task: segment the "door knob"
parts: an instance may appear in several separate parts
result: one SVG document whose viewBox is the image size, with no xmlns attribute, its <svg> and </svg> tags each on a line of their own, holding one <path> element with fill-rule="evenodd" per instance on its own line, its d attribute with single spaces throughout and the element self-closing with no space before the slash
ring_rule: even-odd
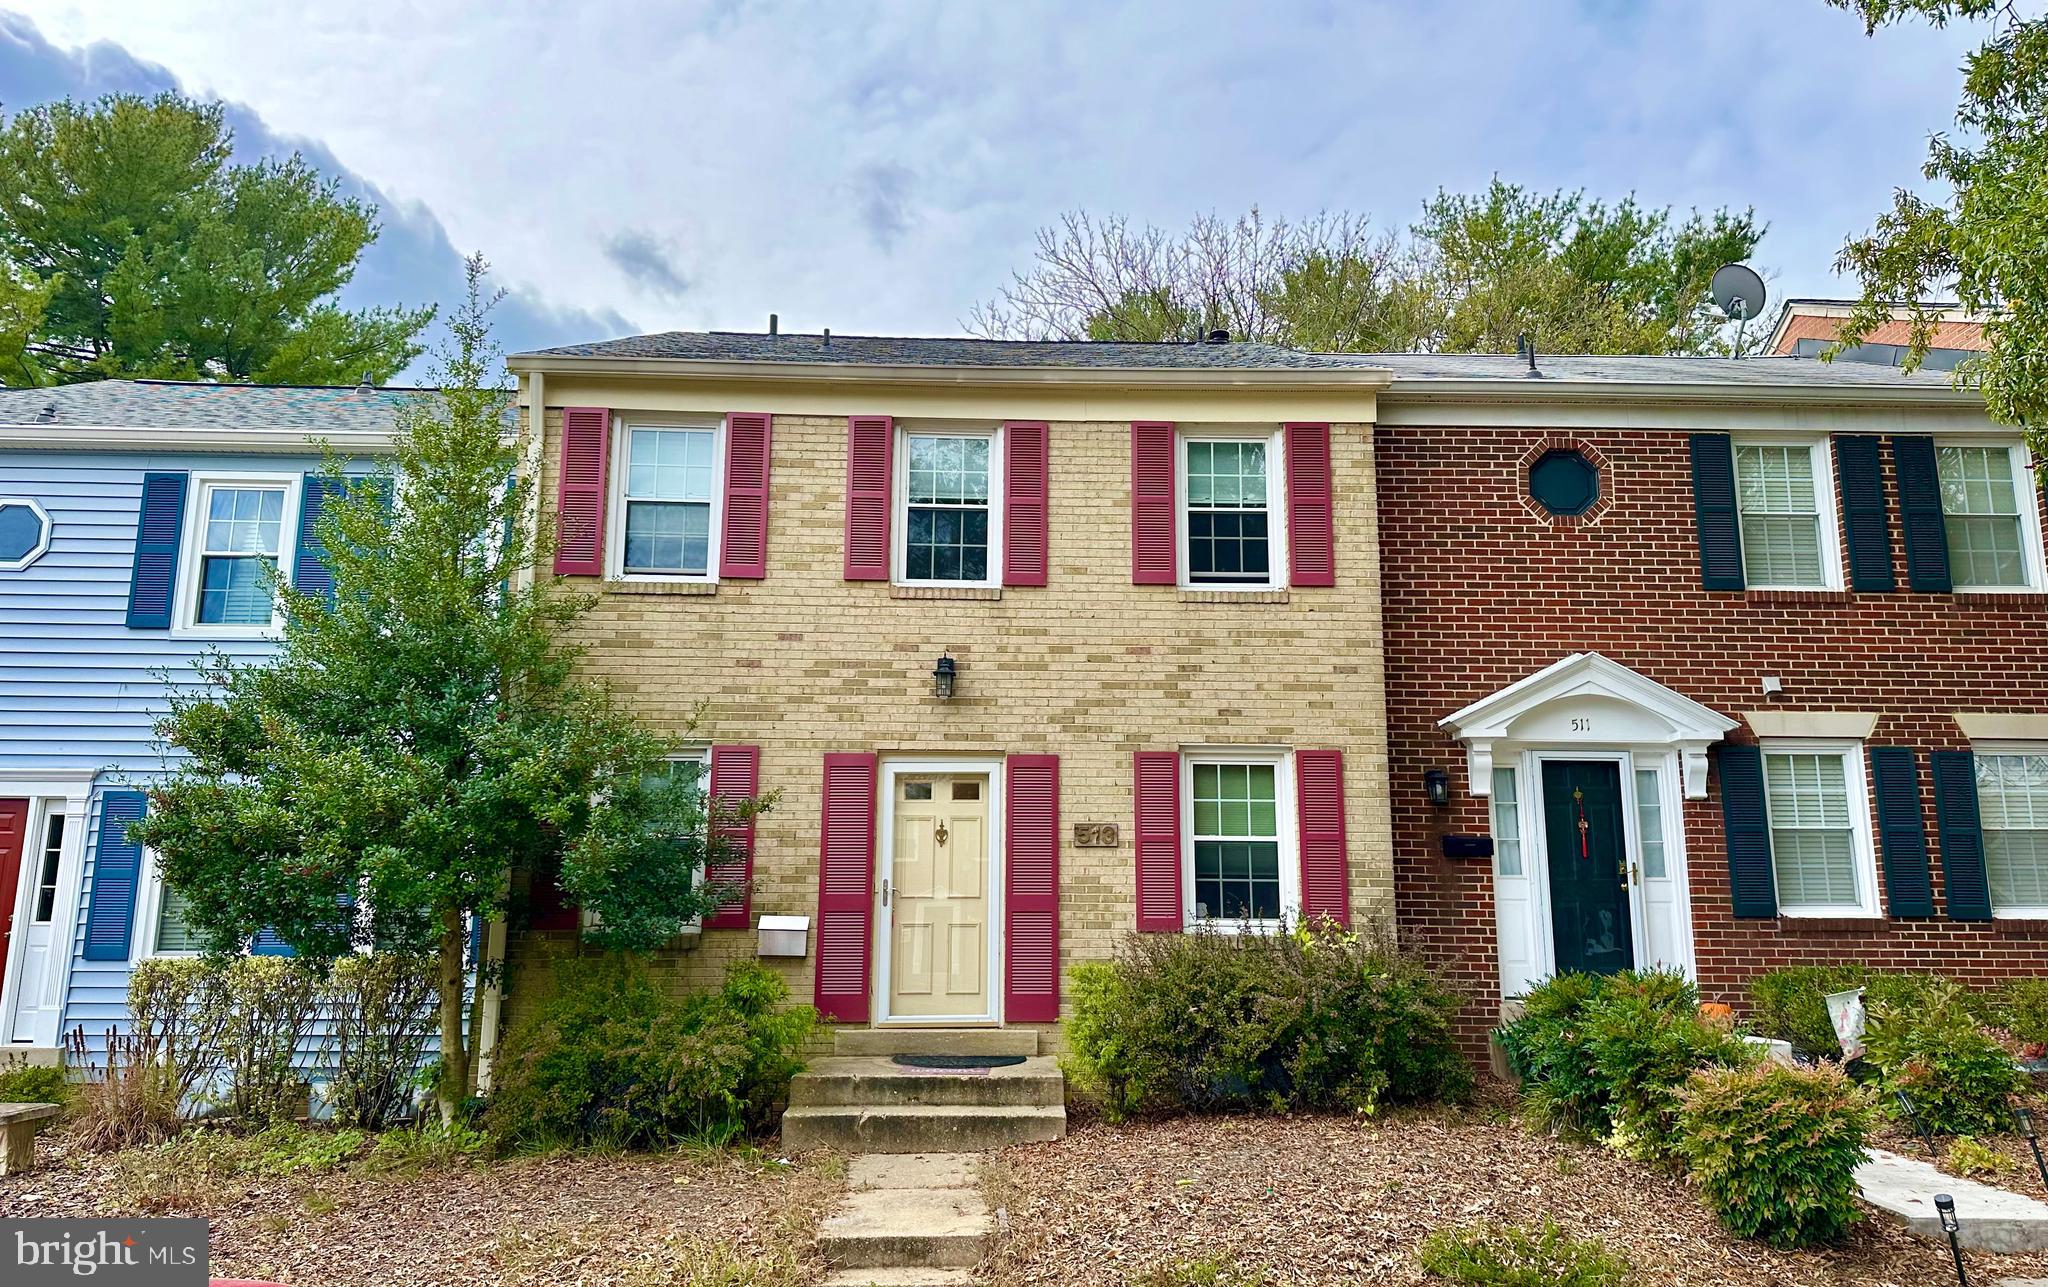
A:
<svg viewBox="0 0 2048 1287">
<path fill-rule="evenodd" d="M 881 905 L 885 908 L 889 906 L 890 900 L 890 881 L 886 878 L 882 881 L 881 888 Z"/>
</svg>

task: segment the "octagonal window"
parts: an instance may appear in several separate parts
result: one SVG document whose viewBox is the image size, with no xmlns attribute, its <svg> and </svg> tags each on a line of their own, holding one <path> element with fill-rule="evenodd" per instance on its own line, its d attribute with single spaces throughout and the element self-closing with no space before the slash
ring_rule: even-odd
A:
<svg viewBox="0 0 2048 1287">
<path fill-rule="evenodd" d="M 1545 453 L 1530 466 L 1528 485 L 1530 496 L 1551 515 L 1568 517 L 1585 514 L 1600 497 L 1599 469 L 1582 453 L 1576 450 L 1554 450 Z"/>
<path fill-rule="evenodd" d="M 18 498 L 0 498 L 0 571 L 22 570 L 32 564 L 48 549 L 51 524 L 46 512 L 35 501 Z"/>
</svg>

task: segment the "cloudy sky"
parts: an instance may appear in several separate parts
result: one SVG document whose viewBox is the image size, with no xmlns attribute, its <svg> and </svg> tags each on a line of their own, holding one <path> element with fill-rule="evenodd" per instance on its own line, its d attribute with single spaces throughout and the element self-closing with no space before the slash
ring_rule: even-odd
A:
<svg viewBox="0 0 2048 1287">
<path fill-rule="evenodd" d="M 761 329 L 773 310 L 787 329 L 946 334 L 1028 258 L 1036 229 L 1072 207 L 1179 225 L 1195 212 L 1354 210 L 1399 228 L 1437 186 L 1473 190 L 1492 177 L 1683 207 L 1754 206 L 1771 227 L 1757 258 L 1776 295 L 1840 293 L 1833 253 L 1917 174 L 1927 135 L 1950 121 L 1971 30 L 1906 27 L 1866 39 L 1857 20 L 1816 0 L 1524 0 L 1171 3 L 744 3 L 366 0 L 304 8 L 261 0 L 1 1 L 0 101 L 7 109 L 61 96 L 173 86 L 232 101 L 243 151 L 298 149 L 382 205 L 387 229 L 349 293 L 354 302 L 444 301 L 459 278 L 458 250 L 482 249 L 517 294 L 500 327 L 511 348 L 667 327 Z"/>
</svg>

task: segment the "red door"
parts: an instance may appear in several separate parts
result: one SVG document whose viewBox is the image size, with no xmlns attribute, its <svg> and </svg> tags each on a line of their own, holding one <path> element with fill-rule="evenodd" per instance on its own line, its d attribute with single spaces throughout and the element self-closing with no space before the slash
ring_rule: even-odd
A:
<svg viewBox="0 0 2048 1287">
<path fill-rule="evenodd" d="M 6 965 L 10 952 L 12 923 L 19 887 L 19 880 L 30 801 L 23 799 L 0 799 L 0 985 L 4 985 Z"/>
</svg>

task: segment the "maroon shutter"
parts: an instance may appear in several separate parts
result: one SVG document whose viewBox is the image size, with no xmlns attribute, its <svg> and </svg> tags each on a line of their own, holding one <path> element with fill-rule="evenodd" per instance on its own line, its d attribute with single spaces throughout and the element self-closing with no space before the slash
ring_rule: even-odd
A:
<svg viewBox="0 0 2048 1287">
<path fill-rule="evenodd" d="M 758 413 L 733 413 L 726 418 L 726 472 L 719 576 L 734 579 L 760 579 L 765 577 L 769 498 L 771 416 Z"/>
<path fill-rule="evenodd" d="M 1056 1022 L 1059 1016 L 1058 908 L 1059 808 L 1059 761 L 1056 755 L 1011 755 L 1005 765 L 1005 966 L 1004 1020 L 1011 1022 Z"/>
<path fill-rule="evenodd" d="M 892 483 L 893 418 L 886 416 L 855 416 L 849 418 L 847 489 L 846 493 L 844 580 L 888 580 L 891 553 L 889 536 Z"/>
<path fill-rule="evenodd" d="M 1134 757 L 1134 781 L 1137 871 L 1137 930 L 1141 932 L 1178 932 L 1182 927 L 1180 769 L 1178 752 L 1135 752 Z"/>
<path fill-rule="evenodd" d="M 814 1002 L 822 1017 L 837 1022 L 866 1022 L 870 1016 L 869 987 L 874 866 L 876 842 L 877 758 L 874 754 L 836 753 L 824 755 L 818 926 Z"/>
<path fill-rule="evenodd" d="M 1328 424 L 1292 423 L 1285 425 L 1285 438 L 1290 570 L 1289 583 L 1294 586 L 1331 586 L 1335 585 L 1331 445 L 1331 430 Z"/>
<path fill-rule="evenodd" d="M 1348 880 L 1341 751 L 1335 750 L 1302 750 L 1295 754 L 1303 921 L 1330 919 L 1341 925 L 1349 925 Z"/>
<path fill-rule="evenodd" d="M 711 748 L 708 790 L 715 821 L 721 804 L 727 807 L 756 799 L 759 789 L 760 749 L 756 746 L 716 745 Z M 706 879 L 713 883 L 744 883 L 752 880 L 755 833 L 753 818 L 729 819 L 717 824 L 717 832 L 732 848 L 732 861 L 707 867 Z M 747 929 L 750 923 L 750 893 L 746 892 L 724 904 L 703 922 L 706 929 Z"/>
<path fill-rule="evenodd" d="M 1131 427 L 1132 581 L 1133 585 L 1172 585 L 1177 583 L 1174 444 L 1176 430 L 1171 422 L 1134 422 Z"/>
<path fill-rule="evenodd" d="M 554 570 L 558 576 L 600 576 L 603 572 L 603 541 L 610 421 L 608 409 L 570 406 L 562 412 L 562 444 L 558 490 L 557 541 Z"/>
<path fill-rule="evenodd" d="M 1015 586 L 1043 586 L 1047 584 L 1049 529 L 1049 426 L 1042 422 L 1007 422 L 1004 426 L 1004 555 L 1003 584 Z"/>
</svg>

